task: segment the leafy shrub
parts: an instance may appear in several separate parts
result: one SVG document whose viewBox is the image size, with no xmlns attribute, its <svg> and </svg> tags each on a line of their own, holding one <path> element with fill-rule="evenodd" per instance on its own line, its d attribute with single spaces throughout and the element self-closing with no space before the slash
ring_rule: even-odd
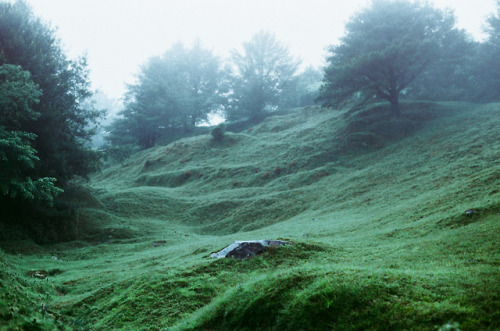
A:
<svg viewBox="0 0 500 331">
<path fill-rule="evenodd" d="M 211 134 L 214 140 L 218 142 L 222 141 L 224 138 L 224 136 L 226 128 L 224 124 L 222 123 L 216 126 L 211 130 Z"/>
</svg>

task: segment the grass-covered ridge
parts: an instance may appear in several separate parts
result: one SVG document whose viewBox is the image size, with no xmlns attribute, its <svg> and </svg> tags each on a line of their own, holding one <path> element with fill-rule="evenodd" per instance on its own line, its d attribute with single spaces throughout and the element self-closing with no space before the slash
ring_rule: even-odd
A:
<svg viewBox="0 0 500 331">
<path fill-rule="evenodd" d="M 299 109 L 288 115 L 274 117 L 240 134 L 227 134 L 222 142 L 215 142 L 210 135 L 194 137 L 138 153 L 122 164 L 106 169 L 90 183 L 99 201 L 78 212 L 81 241 L 42 247 L 26 242 L 11 241 L 2 245 L 9 254 L 1 257 L 6 268 L 0 275 L 14 289 L 2 298 L 2 324 L 91 329 L 288 329 L 438 329 L 448 324 L 467 330 L 500 328 L 500 249 L 500 104 L 428 103 L 404 103 L 402 119 L 387 118 L 385 104 L 344 113 L 316 107 Z M 208 255 L 239 239 L 284 239 L 295 243 L 244 261 L 210 259 Z M 49 271 L 48 282 L 30 276 L 35 269 Z M 45 302 L 51 313 L 41 316 L 41 302 Z M 466 217 L 467 209 L 474 209 L 478 212 Z"/>
</svg>

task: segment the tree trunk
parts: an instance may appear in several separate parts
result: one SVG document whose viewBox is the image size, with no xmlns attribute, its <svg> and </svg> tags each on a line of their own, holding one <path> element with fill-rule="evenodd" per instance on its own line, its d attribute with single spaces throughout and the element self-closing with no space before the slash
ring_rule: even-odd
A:
<svg viewBox="0 0 500 331">
<path fill-rule="evenodd" d="M 399 104 L 399 93 L 398 93 L 390 96 L 389 102 L 391 103 L 391 116 L 394 117 L 399 117 L 401 114 Z"/>
</svg>

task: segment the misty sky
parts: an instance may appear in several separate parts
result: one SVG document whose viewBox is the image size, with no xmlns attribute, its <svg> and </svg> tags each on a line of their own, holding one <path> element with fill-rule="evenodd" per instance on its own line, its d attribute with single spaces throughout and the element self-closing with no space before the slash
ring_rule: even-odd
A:
<svg viewBox="0 0 500 331">
<path fill-rule="evenodd" d="M 279 40 L 288 45 L 291 53 L 302 60 L 304 65 L 320 66 L 324 64 L 325 48 L 329 45 L 337 42 L 344 32 L 344 25 L 352 14 L 368 4 L 368 0 L 144 0 L 28 0 L 37 15 L 58 28 L 57 35 L 62 40 L 64 48 L 72 58 L 87 52 L 93 86 L 113 98 L 120 98 L 125 90 L 125 82 L 131 82 L 140 65 L 152 56 L 161 54 L 176 42 L 181 41 L 189 46 L 198 38 L 204 47 L 221 56 L 227 56 L 231 49 L 239 48 L 242 42 L 250 39 L 253 34 L 261 30 L 274 32 Z M 495 11 L 495 0 L 431 0 L 439 8 L 452 7 L 455 11 L 459 26 L 466 29 L 477 38 L 483 37 L 481 31 L 486 17 Z"/>
</svg>

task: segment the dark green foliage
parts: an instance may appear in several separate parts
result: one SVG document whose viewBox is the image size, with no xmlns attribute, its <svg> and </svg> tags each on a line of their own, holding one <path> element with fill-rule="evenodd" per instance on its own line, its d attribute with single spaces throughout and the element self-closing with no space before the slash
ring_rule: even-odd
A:
<svg viewBox="0 0 500 331">
<path fill-rule="evenodd" d="M 0 66 L 0 109 L 1 113 L 0 122 L 0 196 L 13 198 L 19 197 L 29 200 L 39 200 L 51 203 L 53 198 L 60 190 L 54 186 L 55 178 L 33 178 L 33 170 L 35 166 L 35 162 L 39 160 L 36 154 L 36 150 L 31 146 L 37 135 L 21 131 L 24 124 L 36 120 L 40 114 L 33 111 L 32 106 L 39 102 L 41 93 L 37 86 L 31 79 L 29 72 L 22 71 L 20 67 L 8 64 Z"/>
<path fill-rule="evenodd" d="M 225 131 L 226 129 L 225 124 L 222 123 L 216 126 L 211 130 L 211 134 L 213 138 L 216 142 L 221 142 L 224 138 Z"/>
<path fill-rule="evenodd" d="M 355 15 L 346 25 L 347 34 L 341 40 L 339 45 L 331 47 L 319 100 L 326 106 L 339 106 L 347 102 L 364 102 L 378 98 L 390 101 L 394 115 L 399 115 L 399 94 L 407 87 L 432 63 L 440 58 L 447 46 L 447 38 L 454 30 L 454 18 L 451 13 L 441 11 L 431 7 L 426 3 L 395 0 L 379 0 L 373 2 L 372 6 Z"/>
<path fill-rule="evenodd" d="M 75 175 L 85 177 L 99 166 L 99 154 L 88 148 L 92 132 L 90 128 L 99 115 L 87 101 L 91 94 L 85 60 L 70 61 L 64 55 L 52 29 L 35 17 L 27 4 L 22 1 L 0 3 L 0 103 L 2 115 L 0 121 L 0 220 L 8 233 L 15 228 L 19 233 L 28 234 L 37 241 L 44 242 L 74 239 L 76 232 L 75 206 L 65 203 L 61 196 L 53 200 Z"/>
<path fill-rule="evenodd" d="M 405 97 L 413 99 L 430 100 L 434 100 L 477 101 L 476 95 L 479 86 L 482 85 L 482 74 L 478 70 L 478 65 L 481 61 L 480 59 L 482 46 L 478 43 L 473 41 L 464 31 L 456 30 L 448 34 L 446 41 L 447 47 L 443 52 L 439 59 L 429 64 L 429 65 L 404 92 Z"/>
<path fill-rule="evenodd" d="M 37 103 L 38 103 L 42 94 L 37 84 L 32 81 L 30 73 L 24 70 L 19 66 L 5 64 L 0 67 L 0 110 L 2 115 L 0 118 L 0 125 L 9 130 L 17 130 L 21 129 L 22 124 L 36 119 L 41 115 L 31 109 Z"/>
<path fill-rule="evenodd" d="M 483 42 L 473 41 L 464 31 L 454 30 L 445 37 L 447 46 L 440 58 L 429 65 L 415 81 L 404 91 L 407 98 L 442 101 L 446 100 L 480 102 L 500 101 L 500 3 L 498 3 L 498 13 L 489 17 L 484 28 L 489 37 Z"/>
<path fill-rule="evenodd" d="M 447 36 L 448 47 L 440 59 L 429 66 L 407 91 L 408 97 L 430 100 L 454 100 L 478 102 L 490 102 L 500 100 L 500 3 L 498 3 L 498 13 L 488 18 L 485 30 L 488 34 L 488 39 L 483 42 L 474 42 L 462 31 L 455 31 Z"/>
<path fill-rule="evenodd" d="M 263 120 L 268 114 L 268 113 L 277 109 L 282 101 L 282 97 L 290 86 L 299 62 L 290 56 L 287 48 L 277 40 L 273 34 L 261 32 L 253 36 L 253 38 L 248 42 L 243 43 L 243 52 L 241 53 L 234 51 L 232 57 L 234 63 L 236 67 L 236 73 L 233 77 L 233 88 L 232 103 L 227 115 L 230 120 L 240 120 L 250 118 L 254 124 Z"/>
<path fill-rule="evenodd" d="M 0 194 L 14 198 L 18 196 L 28 200 L 41 200 L 51 203 L 54 196 L 62 190 L 53 186 L 57 179 L 49 177 L 34 179 L 29 175 L 34 167 L 35 161 L 39 161 L 35 154 L 36 152 L 30 145 L 35 136 L 24 132 L 16 131 L 7 132 L 0 128 Z"/>
<path fill-rule="evenodd" d="M 85 176 L 96 167 L 96 157 L 85 146 L 92 133 L 89 128 L 99 114 L 90 107 L 84 107 L 85 101 L 91 94 L 85 60 L 81 59 L 73 61 L 66 58 L 56 37 L 53 30 L 35 17 L 27 4 L 21 0 L 14 3 L 4 2 L 0 3 L 0 65 L 9 64 L 20 65 L 22 69 L 30 72 L 33 81 L 43 93 L 39 98 L 39 102 L 33 106 L 34 112 L 38 113 L 39 118 L 35 121 L 25 118 L 19 118 L 18 123 L 23 131 L 35 134 L 37 138 L 32 146 L 37 150 L 41 161 L 36 164 L 34 171 L 38 177 L 56 177 L 61 185 L 75 175 Z"/>
<path fill-rule="evenodd" d="M 151 58 L 141 69 L 137 83 L 129 86 L 125 108 L 121 113 L 123 117 L 112 124 L 109 140 L 114 144 L 121 144 L 133 142 L 144 148 L 153 147 L 159 140 L 173 134 L 180 130 L 186 133 L 191 132 L 195 127 L 197 123 L 207 120 L 208 113 L 219 111 L 223 106 L 226 92 L 225 75 L 218 58 L 209 51 L 201 48 L 199 44 L 188 50 L 181 44 L 177 44 L 161 56 Z"/>
</svg>

